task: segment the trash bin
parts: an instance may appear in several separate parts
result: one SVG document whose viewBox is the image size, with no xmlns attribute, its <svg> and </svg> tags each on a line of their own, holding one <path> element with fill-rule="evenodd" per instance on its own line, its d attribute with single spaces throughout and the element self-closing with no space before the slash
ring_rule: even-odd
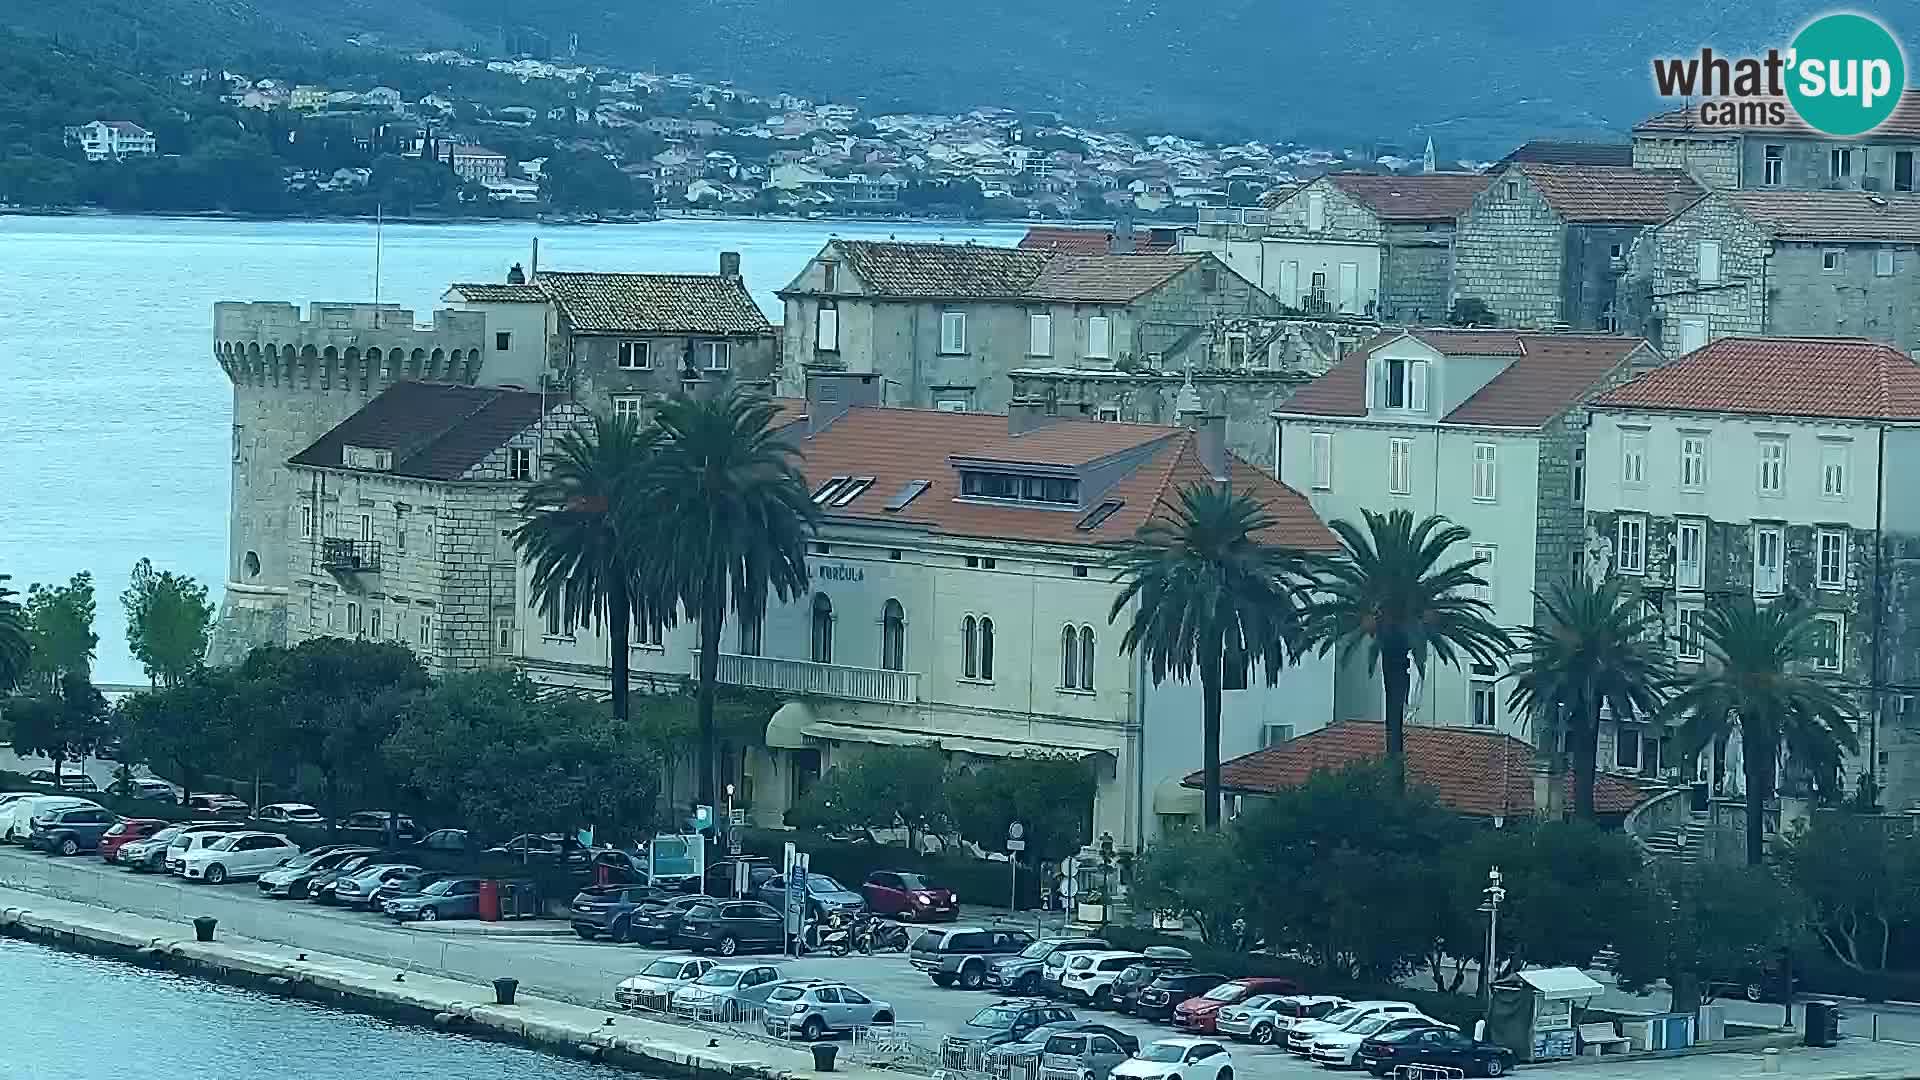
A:
<svg viewBox="0 0 1920 1080">
<path fill-rule="evenodd" d="M 812 1043 L 811 1047 L 816 1071 L 823 1072 L 831 1072 L 835 1070 L 835 1061 L 839 1046 L 829 1043 Z"/>
<path fill-rule="evenodd" d="M 217 922 L 215 918 L 203 916 L 193 920 L 196 938 L 197 942 L 213 942 Z"/>
<path fill-rule="evenodd" d="M 478 917 L 484 921 L 499 921 L 501 917 L 501 908 L 498 882 L 490 880 L 480 882 L 478 896 Z"/>
<path fill-rule="evenodd" d="M 1833 1047 L 1837 1044 L 1839 1013 L 1837 1006 L 1830 1002 L 1810 1001 L 1804 1004 L 1803 1024 L 1804 1028 L 1804 1045 L 1811 1047 Z"/>
<path fill-rule="evenodd" d="M 493 983 L 496 995 L 497 1004 L 510 1006 L 514 1004 L 517 990 L 517 979 L 511 978 L 496 978 Z"/>
</svg>

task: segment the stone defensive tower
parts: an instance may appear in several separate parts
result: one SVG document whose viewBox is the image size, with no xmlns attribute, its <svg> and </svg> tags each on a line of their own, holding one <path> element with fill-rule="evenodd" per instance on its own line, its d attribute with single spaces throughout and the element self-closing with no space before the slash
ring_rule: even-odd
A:
<svg viewBox="0 0 1920 1080">
<path fill-rule="evenodd" d="M 238 663 L 254 645 L 286 643 L 290 553 L 288 545 L 296 499 L 288 460 L 397 380 L 416 380 L 472 384 L 481 382 L 487 337 L 485 312 L 435 310 L 431 325 L 416 325 L 412 310 L 388 304 L 312 303 L 305 318 L 297 305 L 283 302 L 219 302 L 214 307 L 214 357 L 233 382 L 230 548 L 225 595 L 207 658 L 214 664 Z"/>
</svg>

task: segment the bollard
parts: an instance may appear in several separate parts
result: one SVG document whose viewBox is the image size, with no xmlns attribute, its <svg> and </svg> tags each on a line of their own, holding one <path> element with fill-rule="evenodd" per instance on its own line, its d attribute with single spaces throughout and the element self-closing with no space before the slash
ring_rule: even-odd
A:
<svg viewBox="0 0 1920 1080">
<path fill-rule="evenodd" d="M 211 917 L 202 916 L 193 919 L 193 924 L 197 941 L 202 943 L 213 942 L 217 920 Z"/>
<path fill-rule="evenodd" d="M 821 1072 L 835 1072 L 835 1061 L 839 1046 L 829 1043 L 815 1043 L 810 1046 L 814 1058 L 815 1070 Z"/>
<path fill-rule="evenodd" d="M 1761 1072 L 1766 1073 L 1778 1073 L 1780 1069 L 1780 1057 L 1778 1048 L 1769 1048 L 1762 1051 L 1762 1057 Z"/>
<path fill-rule="evenodd" d="M 517 990 L 517 979 L 511 978 L 496 978 L 493 982 L 496 995 L 496 1003 L 505 1006 L 510 1006 L 514 1004 Z"/>
</svg>

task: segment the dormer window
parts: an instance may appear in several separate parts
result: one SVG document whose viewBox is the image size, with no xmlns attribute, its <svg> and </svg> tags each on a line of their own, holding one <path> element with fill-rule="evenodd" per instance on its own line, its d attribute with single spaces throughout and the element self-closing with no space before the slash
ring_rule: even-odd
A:
<svg viewBox="0 0 1920 1080">
<path fill-rule="evenodd" d="M 961 492 L 963 497 L 1055 505 L 1074 506 L 1078 504 L 1079 479 L 1070 477 L 1034 476 L 1009 473 L 970 470 L 961 472 Z"/>
<path fill-rule="evenodd" d="M 1384 361 L 1385 408 L 1420 412 L 1427 410 L 1428 361 L 1389 358 Z"/>
<path fill-rule="evenodd" d="M 373 471 L 390 471 L 392 467 L 392 451 L 388 449 L 381 449 L 347 446 L 342 451 L 343 465 L 350 469 Z"/>
</svg>

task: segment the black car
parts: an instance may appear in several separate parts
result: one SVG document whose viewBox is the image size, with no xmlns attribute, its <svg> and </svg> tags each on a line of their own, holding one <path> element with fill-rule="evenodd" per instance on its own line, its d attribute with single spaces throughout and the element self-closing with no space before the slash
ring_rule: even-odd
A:
<svg viewBox="0 0 1920 1080">
<path fill-rule="evenodd" d="M 689 908 L 701 903 L 710 903 L 714 898 L 696 895 L 678 897 L 664 903 L 643 906 L 630 917 L 629 934 L 636 941 L 648 944 L 666 944 L 671 942 L 682 918 Z"/>
<path fill-rule="evenodd" d="M 645 906 L 666 902 L 668 896 L 646 885 L 598 885 L 585 888 L 575 895 L 569 909 L 572 927 L 579 937 L 588 941 L 605 934 L 615 942 L 633 941 L 633 916 Z"/>
<path fill-rule="evenodd" d="M 711 950 L 723 957 L 733 956 L 743 951 L 755 949 L 779 949 L 785 944 L 785 924 L 780 912 L 766 903 L 748 900 L 719 900 L 704 897 L 704 901 L 687 907 L 672 935 L 673 945 L 699 953 Z"/>
<path fill-rule="evenodd" d="M 1190 970 L 1192 955 L 1183 949 L 1161 946 L 1152 946 L 1143 951 L 1144 959 L 1125 968 L 1114 980 L 1108 991 L 1105 1006 L 1123 1013 L 1130 1012 L 1141 990 L 1163 973 Z"/>
<path fill-rule="evenodd" d="M 650 883 L 650 874 L 646 863 L 633 853 L 616 848 L 594 850 L 587 864 L 587 872 L 595 885 L 612 886 L 634 885 L 645 886 Z"/>
<path fill-rule="evenodd" d="M 1135 1016 L 1158 1022 L 1169 1022 L 1177 1006 L 1189 998 L 1204 994 L 1219 984 L 1228 981 L 1226 976 L 1216 973 L 1163 972 L 1140 990 L 1129 1011 Z"/>
<path fill-rule="evenodd" d="M 1514 1062 L 1513 1052 L 1504 1046 L 1482 1041 L 1446 1028 L 1427 1027 L 1389 1032 L 1365 1039 L 1356 1053 L 1354 1063 L 1375 1076 L 1383 1076 L 1402 1066 L 1419 1065 L 1456 1069 L 1469 1076 L 1500 1077 L 1510 1071 Z"/>
<path fill-rule="evenodd" d="M 1800 982 L 1795 977 L 1791 990 L 1788 985 L 1788 977 L 1779 964 L 1765 965 L 1754 963 L 1735 971 L 1707 979 L 1707 995 L 1719 998 L 1738 998 L 1753 1002 L 1783 1003 L 1791 999 Z"/>
<path fill-rule="evenodd" d="M 365 810 L 352 813 L 337 823 L 338 831 L 347 837 L 361 843 L 394 846 L 400 843 L 414 843 L 422 837 L 421 831 L 412 818 L 406 815 L 394 815 L 382 810 Z M 389 843 L 389 825 L 394 829 L 393 842 Z"/>
<path fill-rule="evenodd" d="M 373 893 L 368 904 L 369 909 L 377 912 L 383 910 L 383 902 L 400 897 L 416 896 L 429 886 L 440 880 L 453 875 L 448 871 L 424 870 L 414 874 L 406 875 L 381 885 Z"/>
<path fill-rule="evenodd" d="M 734 856 L 708 866 L 705 873 L 705 891 L 709 896 L 729 898 L 735 898 L 740 895 L 737 889 L 737 865 L 744 862 L 748 867 L 748 888 L 746 896 L 756 898 L 763 884 L 779 874 L 778 869 L 764 856 Z"/>
</svg>

